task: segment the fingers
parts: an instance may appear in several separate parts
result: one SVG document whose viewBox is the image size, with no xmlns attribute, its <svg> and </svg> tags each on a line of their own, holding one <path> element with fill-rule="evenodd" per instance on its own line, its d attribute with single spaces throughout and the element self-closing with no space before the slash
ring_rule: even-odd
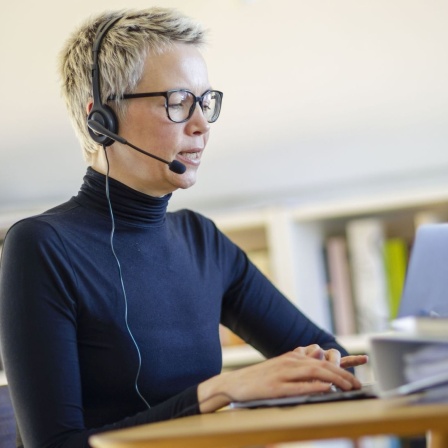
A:
<svg viewBox="0 0 448 448">
<path fill-rule="evenodd" d="M 321 360 L 326 359 L 325 352 L 319 345 L 315 344 L 305 347 L 306 351 L 306 355 L 315 359 L 317 359 Z"/>
<path fill-rule="evenodd" d="M 326 382 L 316 381 L 300 381 L 302 382 L 286 383 L 281 386 L 281 390 L 279 390 L 278 397 L 300 395 L 318 393 L 323 393 L 328 392 L 331 388 L 331 384 Z"/>
<path fill-rule="evenodd" d="M 335 365 L 340 366 L 341 358 L 341 354 L 338 350 L 334 349 L 330 349 L 326 351 L 325 352 L 325 359 Z"/>
<path fill-rule="evenodd" d="M 318 359 L 304 354 L 306 350 L 300 349 L 245 368 L 223 373 L 202 383 L 199 391 L 202 398 L 219 393 L 234 400 L 246 400 L 266 398 L 272 398 L 328 391 L 332 384 L 343 390 L 357 389 L 361 387 L 360 382 L 348 371 L 340 367 L 333 362 L 325 359 Z M 218 404 L 210 400 L 201 405 L 201 411 L 214 410 L 219 404 L 223 406 L 223 397 Z M 310 353 L 316 353 L 312 349 Z"/>
<path fill-rule="evenodd" d="M 292 381 L 320 381 L 328 383 L 332 383 L 344 390 L 356 389 L 361 387 L 361 384 L 357 378 L 349 372 L 340 367 L 332 361 L 321 359 L 312 358 L 308 356 L 303 356 L 298 351 L 291 352 L 296 358 L 295 362 L 291 360 L 291 365 L 285 364 L 282 368 L 284 369 L 285 379 Z M 287 354 L 282 356 L 286 358 Z"/>
<path fill-rule="evenodd" d="M 325 359 L 325 351 L 317 344 L 313 344 L 305 347 L 299 347 L 294 350 L 294 352 L 298 353 L 305 356 L 311 357 L 317 359 Z"/>
<path fill-rule="evenodd" d="M 295 353 L 296 353 L 300 354 L 304 356 L 307 356 L 307 347 L 298 347 L 292 351 Z"/>
<path fill-rule="evenodd" d="M 304 347 L 298 347 L 293 352 L 316 359 L 322 360 L 326 360 L 345 369 L 362 365 L 368 362 L 368 355 L 351 355 L 342 357 L 339 351 L 335 349 L 324 350 L 318 344 L 314 344 Z"/>
<path fill-rule="evenodd" d="M 317 344 L 313 344 L 305 347 L 298 347 L 293 351 L 303 355 L 308 356 L 315 359 L 324 360 L 324 359 L 334 364 L 339 366 L 341 359 L 341 355 L 339 351 L 335 349 L 324 350 Z"/>
<path fill-rule="evenodd" d="M 368 356 L 366 355 L 349 355 L 351 356 L 346 356 L 340 359 L 340 366 L 345 369 L 347 368 L 354 367 L 366 364 L 368 361 Z"/>
</svg>

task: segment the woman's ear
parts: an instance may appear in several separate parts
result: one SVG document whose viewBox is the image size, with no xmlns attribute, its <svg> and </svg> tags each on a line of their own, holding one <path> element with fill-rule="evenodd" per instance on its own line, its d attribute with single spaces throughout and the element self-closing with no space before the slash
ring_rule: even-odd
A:
<svg viewBox="0 0 448 448">
<path fill-rule="evenodd" d="M 89 115 L 91 110 L 92 110 L 93 104 L 93 100 L 91 97 L 88 102 L 86 106 L 86 115 Z"/>
</svg>

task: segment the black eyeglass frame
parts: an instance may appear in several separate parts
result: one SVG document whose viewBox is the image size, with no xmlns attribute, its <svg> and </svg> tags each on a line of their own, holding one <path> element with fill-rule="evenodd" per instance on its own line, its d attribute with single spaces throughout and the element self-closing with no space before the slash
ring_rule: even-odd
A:
<svg viewBox="0 0 448 448">
<path fill-rule="evenodd" d="M 219 117 L 221 109 L 223 94 L 223 92 L 216 90 L 208 90 L 200 96 L 193 95 L 195 94 L 187 89 L 173 89 L 162 92 L 149 92 L 126 94 L 122 96 L 114 95 L 110 95 L 107 99 L 107 101 L 114 101 L 122 99 L 123 100 L 139 98 L 163 96 L 165 99 L 165 108 L 168 119 L 175 123 L 183 123 L 189 120 L 195 111 L 196 105 L 198 102 L 203 112 L 203 101 L 205 96 L 211 93 L 214 93 L 218 95 L 217 103 L 219 104 L 218 112 L 212 121 L 206 120 L 210 123 L 216 122 Z M 170 96 L 177 92 L 186 92 L 192 95 L 194 101 L 189 111 L 187 118 L 181 121 L 176 121 L 171 118 L 169 112 L 169 106 L 168 104 Z"/>
</svg>

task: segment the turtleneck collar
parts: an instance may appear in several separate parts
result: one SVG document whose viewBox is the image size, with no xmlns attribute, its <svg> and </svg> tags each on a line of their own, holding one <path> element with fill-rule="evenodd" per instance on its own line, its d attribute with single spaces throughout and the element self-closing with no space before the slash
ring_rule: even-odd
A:
<svg viewBox="0 0 448 448">
<path fill-rule="evenodd" d="M 164 223 L 168 204 L 171 194 L 159 198 L 150 196 L 137 191 L 114 179 L 109 178 L 109 193 L 115 220 L 126 223 L 140 226 L 145 225 L 160 225 Z M 83 205 L 103 214 L 110 215 L 109 206 L 106 195 L 106 176 L 88 167 L 86 175 L 84 176 L 83 183 L 78 194 L 74 199 Z"/>
</svg>

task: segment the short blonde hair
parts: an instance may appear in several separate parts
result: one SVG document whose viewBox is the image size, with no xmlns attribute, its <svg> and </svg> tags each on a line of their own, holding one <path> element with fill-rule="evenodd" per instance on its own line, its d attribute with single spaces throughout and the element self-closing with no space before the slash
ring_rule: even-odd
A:
<svg viewBox="0 0 448 448">
<path fill-rule="evenodd" d="M 89 164 L 93 154 L 97 152 L 99 147 L 90 136 L 86 124 L 86 106 L 92 97 L 92 48 L 98 28 L 106 22 L 115 18 L 120 18 L 105 35 L 99 53 L 99 61 L 101 81 L 101 97 L 103 101 L 111 95 L 121 96 L 125 93 L 132 93 L 140 81 L 143 72 L 145 61 L 149 53 L 161 53 L 171 45 L 178 42 L 188 43 L 200 47 L 205 41 L 206 32 L 201 24 L 173 9 L 155 7 L 141 10 L 126 10 L 106 12 L 89 19 L 72 34 L 61 51 L 59 59 L 59 69 L 62 87 L 62 93 L 76 132 L 81 142 L 85 159 Z M 119 117 L 123 117 L 126 111 L 124 102 L 114 100 L 114 105 Z"/>
</svg>

